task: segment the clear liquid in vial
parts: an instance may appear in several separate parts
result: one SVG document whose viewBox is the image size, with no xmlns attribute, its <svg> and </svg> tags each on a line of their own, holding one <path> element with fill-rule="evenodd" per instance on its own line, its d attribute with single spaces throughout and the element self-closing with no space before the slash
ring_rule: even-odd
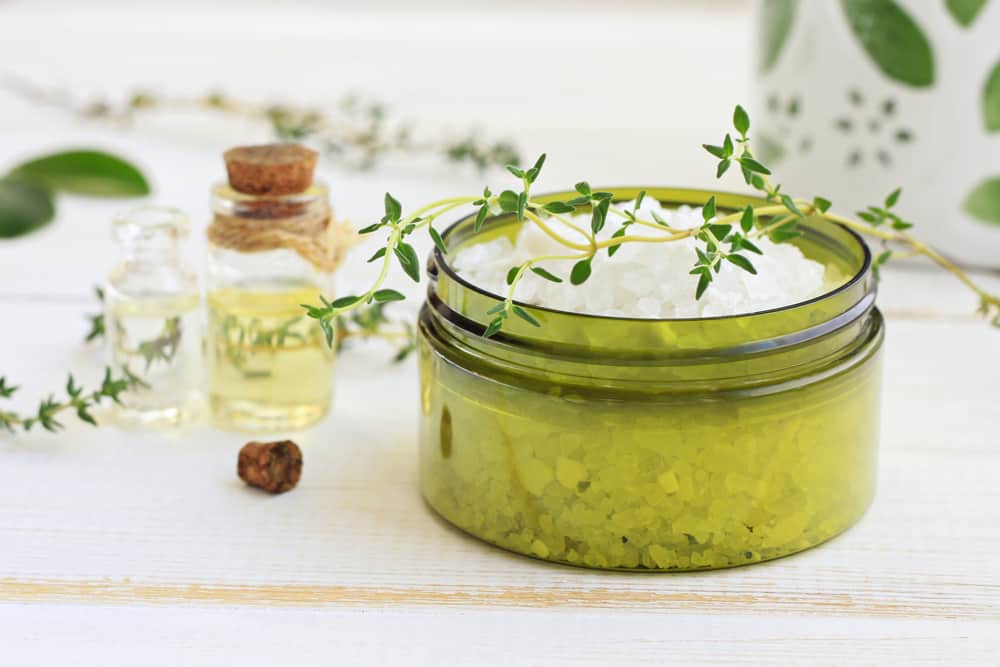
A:
<svg viewBox="0 0 1000 667">
<path fill-rule="evenodd" d="M 199 392 L 202 375 L 201 353 L 202 349 L 200 299 L 196 294 L 163 298 L 132 298 L 110 295 L 106 326 L 109 353 L 112 365 L 119 376 L 129 373 L 141 382 L 122 395 L 118 414 L 125 423 L 144 425 L 174 425 L 187 420 L 191 413 L 199 409 Z"/>
</svg>

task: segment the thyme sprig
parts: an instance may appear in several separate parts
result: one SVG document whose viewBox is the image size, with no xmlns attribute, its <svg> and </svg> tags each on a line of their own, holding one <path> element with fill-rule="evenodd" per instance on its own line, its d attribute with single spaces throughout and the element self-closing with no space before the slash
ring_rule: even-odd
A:
<svg viewBox="0 0 1000 667">
<path fill-rule="evenodd" d="M 120 397 L 125 392 L 140 386 L 149 386 L 125 368 L 121 377 L 113 377 L 111 369 L 107 367 L 99 388 L 88 391 L 78 384 L 70 373 L 65 388 L 66 397 L 58 400 L 53 393 L 41 400 L 34 415 L 26 416 L 0 408 L 0 429 L 13 433 L 20 429 L 26 432 L 38 425 L 51 432 L 55 432 L 65 427 L 57 418 L 62 412 L 73 411 L 79 419 L 94 426 L 99 425 L 90 411 L 107 399 L 120 404 Z M 8 385 L 6 377 L 0 376 L 0 399 L 9 399 L 19 390 L 18 386 Z"/>
<path fill-rule="evenodd" d="M 149 340 L 139 342 L 134 349 L 123 350 L 130 356 L 141 356 L 144 361 L 146 372 L 158 360 L 168 364 L 173 361 L 179 350 L 183 334 L 180 317 L 165 318 L 162 330 L 156 337 Z M 84 316 L 90 321 L 90 328 L 85 336 L 85 342 L 93 342 L 103 338 L 106 334 L 107 321 L 103 312 Z M 103 288 L 95 285 L 94 292 L 96 297 L 102 304 L 105 300 L 105 293 Z M 120 324 L 115 322 L 120 336 L 125 336 Z"/>
<path fill-rule="evenodd" d="M 894 210 L 902 194 L 901 188 L 894 189 L 881 203 L 856 212 L 857 220 L 829 212 L 832 202 L 822 197 L 815 197 L 811 200 L 796 199 L 781 191 L 781 185 L 771 183 L 771 171 L 752 156 L 748 134 L 750 123 L 749 116 L 740 105 L 734 111 L 733 121 L 738 137 L 735 142 L 727 132 L 721 146 L 704 144 L 706 150 L 718 159 L 717 178 L 721 178 L 733 162 L 738 163 L 745 183 L 762 194 L 773 205 L 754 207 L 754 216 L 775 216 L 775 220 L 762 229 L 778 242 L 789 240 L 799 235 L 797 226 L 806 217 L 817 216 L 838 224 L 879 242 L 883 250 L 874 257 L 872 264 L 875 277 L 880 278 L 880 270 L 892 257 L 903 256 L 910 257 L 923 256 L 950 273 L 975 294 L 979 300 L 978 312 L 994 326 L 1000 327 L 1000 296 L 985 291 L 951 260 L 909 233 L 913 223 L 903 219 Z M 731 223 L 741 214 L 734 214 L 715 221 L 719 224 Z"/>
<path fill-rule="evenodd" d="M 409 357 L 416 349 L 416 333 L 412 324 L 404 319 L 390 319 L 385 312 L 387 302 L 381 302 L 355 310 L 338 318 L 337 326 L 336 349 L 338 353 L 344 350 L 355 340 L 368 340 L 377 339 L 386 341 L 396 347 L 391 361 L 398 363 Z"/>
<path fill-rule="evenodd" d="M 378 339 L 386 341 L 395 346 L 393 362 L 402 362 L 416 349 L 416 339 L 414 327 L 404 319 L 390 318 L 386 312 L 386 301 L 355 310 L 338 318 L 336 329 L 336 351 L 341 351 L 346 348 L 351 340 L 367 340 Z M 301 340 L 303 335 L 291 329 L 301 318 L 293 318 L 272 329 L 254 328 L 251 347 L 262 345 L 282 345 L 288 338 Z M 172 351 L 176 354 L 176 345 L 170 345 L 174 337 L 170 333 L 173 328 L 168 321 L 162 334 L 155 339 L 140 343 L 137 349 L 151 353 L 151 359 L 162 358 L 163 354 Z M 90 323 L 90 328 L 83 339 L 89 343 L 103 339 L 106 334 L 105 316 L 102 312 L 84 315 Z M 236 368 L 242 368 L 244 361 L 234 348 L 230 360 Z M 94 293 L 99 302 L 104 303 L 105 291 L 99 286 L 94 286 Z"/>
<path fill-rule="evenodd" d="M 59 108 L 83 119 L 105 121 L 121 126 L 133 125 L 140 116 L 159 111 L 179 112 L 194 111 L 244 118 L 266 124 L 277 139 L 289 141 L 308 141 L 322 149 L 326 155 L 348 167 L 363 170 L 372 168 L 381 159 L 391 154 L 420 155 L 437 155 L 450 162 L 474 164 L 480 170 L 492 165 L 502 166 L 520 161 L 516 147 L 508 141 L 489 141 L 471 130 L 458 136 L 418 136 L 411 124 L 392 119 L 385 104 L 353 94 L 345 95 L 330 109 L 281 103 L 263 104 L 238 99 L 218 90 L 195 96 L 172 96 L 145 90 L 136 90 L 126 95 L 120 102 L 104 97 L 78 103 L 66 91 L 50 90 L 10 73 L 0 73 L 0 87 L 35 103 Z"/>
<path fill-rule="evenodd" d="M 441 215 L 468 204 L 476 208 L 474 231 L 479 232 L 495 215 L 512 214 L 523 223 L 536 225 L 540 231 L 566 249 L 564 254 L 537 256 L 510 268 L 506 280 L 508 287 L 505 299 L 487 312 L 492 316 L 483 334 L 488 337 L 497 334 L 511 317 L 518 317 L 537 327 L 541 324 L 514 300 L 519 282 L 530 272 L 554 283 L 566 280 L 542 265 L 558 260 L 573 261 L 568 278 L 572 285 L 584 284 L 591 276 L 593 258 L 604 249 L 611 258 L 625 243 L 665 243 L 693 237 L 695 241 L 695 260 L 690 273 L 696 277 L 695 298 L 701 298 L 726 262 L 751 274 L 757 273 L 751 256 L 763 254 L 756 241 L 765 237 L 778 244 L 801 236 L 800 224 L 808 217 L 821 217 L 879 241 L 884 247 L 872 264 L 877 279 L 880 268 L 896 254 L 892 247 L 903 246 L 907 256 L 924 255 L 954 275 L 980 298 L 980 312 L 1000 327 L 1000 298 L 983 290 L 958 266 L 908 233 L 913 224 L 901 218 L 894 210 L 902 192 L 897 189 L 880 204 L 858 212 L 858 221 L 829 212 L 833 203 L 821 196 L 801 200 L 783 192 L 780 184 L 772 182 L 772 171 L 752 153 L 749 114 L 739 105 L 733 112 L 733 131 L 725 134 L 721 143 L 702 145 L 717 160 L 716 177 L 721 178 L 737 166 L 745 184 L 760 193 L 767 204 L 748 205 L 736 213 L 720 214 L 714 195 L 702 206 L 703 224 L 691 229 L 675 229 L 654 213 L 651 220 L 640 217 L 639 208 L 647 193 L 639 193 L 633 209 L 624 210 L 615 206 L 611 192 L 596 191 L 584 180 L 575 185 L 575 196 L 562 200 L 535 200 L 530 195 L 547 157 L 543 154 L 528 170 L 512 165 L 507 168 L 521 186 L 494 194 L 488 186 L 480 196 L 455 197 L 432 202 L 405 216 L 400 202 L 387 192 L 384 201 L 385 214 L 380 221 L 359 231 L 363 234 L 383 233 L 385 242 L 368 261 L 379 262 L 380 269 L 371 287 L 363 293 L 322 301 L 322 305 L 304 305 L 309 316 L 318 320 L 332 344 L 334 323 L 348 312 L 368 304 L 400 299 L 402 294 L 384 287 L 394 259 L 412 280 L 420 281 L 419 259 L 406 238 L 424 229 L 443 254 L 449 250 L 433 223 Z M 589 228 L 565 216 L 590 210 Z M 621 222 L 610 237 L 601 234 L 611 217 Z M 562 223 L 558 230 L 548 222 L 553 219 Z"/>
</svg>

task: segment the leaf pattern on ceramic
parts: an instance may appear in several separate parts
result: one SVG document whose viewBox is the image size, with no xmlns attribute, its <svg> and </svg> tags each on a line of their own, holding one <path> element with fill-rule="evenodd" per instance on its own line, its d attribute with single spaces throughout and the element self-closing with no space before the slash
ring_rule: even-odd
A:
<svg viewBox="0 0 1000 667">
<path fill-rule="evenodd" d="M 775 164 L 781 161 L 785 155 L 785 150 L 782 144 L 776 139 L 766 134 L 760 133 L 756 136 L 757 147 L 754 155 L 766 164 Z"/>
<path fill-rule="evenodd" d="M 797 8 L 798 0 L 764 0 L 759 14 L 759 18 L 758 65 L 760 72 L 765 73 L 773 68 L 777 62 L 783 47 L 791 31 Z"/>
<path fill-rule="evenodd" d="M 986 130 L 990 132 L 995 132 L 1000 131 L 1000 61 L 998 61 L 988 76 L 983 92 L 982 105 L 983 116 Z"/>
<path fill-rule="evenodd" d="M 964 27 L 968 27 L 973 23 L 984 6 L 987 0 L 946 0 L 946 7 L 956 22 Z"/>
<path fill-rule="evenodd" d="M 1000 177 L 993 177 L 982 182 L 968 195 L 963 206 L 966 212 L 983 222 L 1000 225 Z"/>
<path fill-rule="evenodd" d="M 916 87 L 926 87 L 933 84 L 935 76 L 934 54 L 929 41 L 919 26 L 908 13 L 892 0 L 840 0 L 850 28 L 864 49 L 883 73 L 896 81 Z"/>
</svg>

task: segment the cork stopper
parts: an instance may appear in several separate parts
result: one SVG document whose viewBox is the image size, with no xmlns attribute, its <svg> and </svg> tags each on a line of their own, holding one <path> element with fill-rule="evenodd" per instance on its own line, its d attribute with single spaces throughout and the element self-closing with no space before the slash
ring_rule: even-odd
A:
<svg viewBox="0 0 1000 667">
<path fill-rule="evenodd" d="M 236 147 L 225 152 L 224 157 L 230 186 L 238 192 L 254 195 L 287 195 L 303 192 L 312 185 L 314 171 L 318 157 L 317 152 L 297 144 L 271 144 L 265 145 Z"/>
<path fill-rule="evenodd" d="M 239 451 L 237 471 L 240 478 L 248 484 L 272 493 L 283 493 L 295 487 L 301 476 L 303 461 L 301 449 L 293 442 L 288 440 L 264 443 L 258 442 L 249 442 Z"/>
</svg>

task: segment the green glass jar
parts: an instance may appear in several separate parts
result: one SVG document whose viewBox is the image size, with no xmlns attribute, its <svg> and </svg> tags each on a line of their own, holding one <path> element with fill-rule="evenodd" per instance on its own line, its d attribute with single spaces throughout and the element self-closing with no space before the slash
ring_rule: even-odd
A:
<svg viewBox="0 0 1000 667">
<path fill-rule="evenodd" d="M 825 221 L 809 219 L 796 243 L 807 257 L 822 262 L 842 286 L 816 299 L 779 309 L 741 316 L 664 320 L 616 318 L 563 312 L 522 304 L 542 325 L 540 329 L 513 317 L 493 339 L 481 337 L 498 297 L 469 284 L 448 265 L 447 258 L 437 250 L 430 265 L 431 282 L 419 322 L 421 386 L 420 479 L 425 500 L 445 519 L 485 541 L 519 553 L 573 565 L 624 570 L 693 570 L 741 565 L 784 556 L 821 543 L 851 526 L 867 509 L 874 494 L 879 418 L 882 317 L 874 306 L 875 290 L 868 249 L 854 233 Z M 460 220 L 444 235 L 451 253 L 465 245 L 518 232 L 518 220 L 500 216 L 475 235 L 473 218 Z M 720 210 L 738 210 L 753 200 L 739 195 L 668 189 L 647 190 L 665 206 L 700 205 L 715 193 Z M 639 189 L 614 188 L 615 199 L 633 199 Z"/>
</svg>

